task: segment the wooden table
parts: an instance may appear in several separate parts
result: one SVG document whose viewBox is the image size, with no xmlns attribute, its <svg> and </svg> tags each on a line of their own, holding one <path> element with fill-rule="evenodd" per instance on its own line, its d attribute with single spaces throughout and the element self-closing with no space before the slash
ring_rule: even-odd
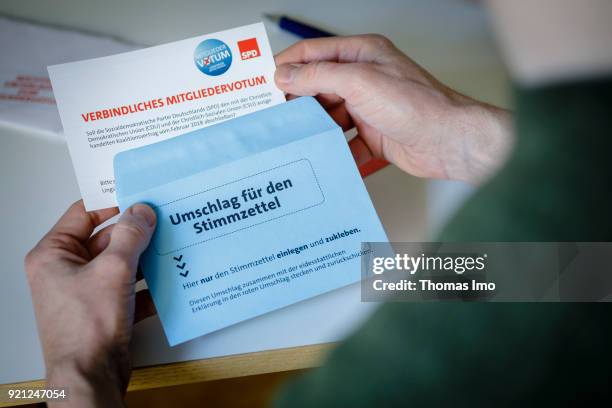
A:
<svg viewBox="0 0 612 408">
<path fill-rule="evenodd" d="M 128 392 L 178 385 L 276 372 L 304 369 L 319 366 L 326 354 L 332 348 L 333 343 L 282 349 L 207 359 L 161 365 L 134 369 L 130 383 L 128 387 Z M 46 383 L 43 379 L 42 380 L 0 385 L 0 395 L 5 396 L 9 389 L 20 388 L 44 388 Z M 42 401 L 40 400 L 16 400 L 10 403 L 0 402 L 0 407 L 5 407 L 30 404 Z"/>
</svg>

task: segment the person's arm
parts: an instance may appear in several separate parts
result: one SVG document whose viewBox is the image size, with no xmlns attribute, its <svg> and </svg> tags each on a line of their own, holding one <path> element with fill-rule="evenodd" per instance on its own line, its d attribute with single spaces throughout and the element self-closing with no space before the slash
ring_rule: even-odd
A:
<svg viewBox="0 0 612 408">
<path fill-rule="evenodd" d="M 602 404 L 594 401 L 610 400 L 609 381 L 609 363 L 611 359 L 609 313 L 607 304 L 573 303 L 425 303 L 386 303 L 360 328 L 332 352 L 323 366 L 286 387 L 277 401 L 277 407 L 452 406 L 457 407 L 504 406 L 557 406 Z M 504 27 L 499 34 L 505 44 L 512 73 L 521 85 L 516 91 L 517 142 L 511 158 L 501 171 L 475 193 L 436 240 L 465 242 L 544 241 L 611 241 L 612 231 L 609 209 L 612 205 L 612 163 L 609 157 L 612 141 L 609 135 L 612 124 L 612 77 L 602 63 L 610 53 L 610 2 L 583 2 L 549 1 L 547 10 L 539 7 L 545 2 L 517 2 L 501 0 L 495 2 L 494 14 Z M 594 22 L 601 21 L 604 15 L 606 28 Z M 588 13 L 593 19 L 582 18 L 581 13 Z"/>
<path fill-rule="evenodd" d="M 291 95 L 314 95 L 344 130 L 356 128 L 359 135 L 351 141 L 351 149 L 358 165 L 368 162 L 372 158 L 383 158 L 409 173 L 421 177 L 461 180 L 476 184 L 490 175 L 502 164 L 512 147 L 511 115 L 505 110 L 474 100 L 447 87 L 400 51 L 387 39 L 379 35 L 360 35 L 362 36 L 324 38 L 301 41 L 276 56 L 277 69 L 275 78 L 279 88 Z"/>
<path fill-rule="evenodd" d="M 81 408 L 123 406 L 122 395 L 128 385 L 131 369 L 129 346 L 134 321 L 151 314 L 154 310 L 148 292 L 135 293 L 136 271 L 139 256 L 147 246 L 156 224 L 155 212 L 147 205 L 136 205 L 125 211 L 118 223 L 107 227 L 92 236 L 93 229 L 119 212 L 115 208 L 86 213 L 82 201 L 77 201 L 64 215 L 51 230 L 26 257 L 25 268 L 30 286 L 47 373 L 48 388 L 66 389 L 66 399 L 50 401 L 48 406 L 77 407 Z"/>
<path fill-rule="evenodd" d="M 478 191 L 443 229 L 440 240 L 509 241 L 609 241 L 612 229 L 607 221 L 611 198 L 608 192 L 610 182 L 606 175 L 611 174 L 609 154 L 611 147 L 609 134 L 612 79 L 612 48 L 609 44 L 612 37 L 612 2 L 605 0 L 578 2 L 563 0 L 539 0 L 528 2 L 510 2 L 502 0 L 489 0 L 489 4 L 497 36 L 515 84 L 514 94 L 516 117 L 517 141 L 513 154 L 505 166 L 488 185 Z"/>
</svg>

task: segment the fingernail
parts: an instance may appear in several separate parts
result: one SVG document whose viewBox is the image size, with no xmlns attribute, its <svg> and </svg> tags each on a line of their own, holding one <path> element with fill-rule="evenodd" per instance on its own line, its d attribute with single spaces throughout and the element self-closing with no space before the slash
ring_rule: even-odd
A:
<svg viewBox="0 0 612 408">
<path fill-rule="evenodd" d="M 289 64 L 285 64 L 277 67 L 275 76 L 277 81 L 283 83 L 287 83 L 292 82 L 294 76 L 296 71 L 297 71 L 297 67 L 293 65 Z"/>
<path fill-rule="evenodd" d="M 136 204 L 130 208 L 131 213 L 135 216 L 143 218 L 151 228 L 155 225 L 156 221 L 156 215 L 154 211 L 148 206 L 143 204 Z"/>
</svg>

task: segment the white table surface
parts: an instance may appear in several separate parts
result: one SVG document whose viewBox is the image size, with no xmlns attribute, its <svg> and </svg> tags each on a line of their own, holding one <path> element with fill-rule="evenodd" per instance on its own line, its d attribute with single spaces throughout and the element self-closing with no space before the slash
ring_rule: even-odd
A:
<svg viewBox="0 0 612 408">
<path fill-rule="evenodd" d="M 197 1 L 57 0 L 51 3 L 34 0 L 3 0 L 0 4 L 0 13 L 36 21 L 116 36 L 123 39 L 146 45 L 158 44 L 259 21 L 262 12 L 286 13 L 340 34 L 376 32 L 389 36 L 399 47 L 449 85 L 477 98 L 504 105 L 508 105 L 508 81 L 494 47 L 483 10 L 472 3 L 458 0 L 430 1 L 318 1 Z M 0 261 L 0 383 L 39 379 L 45 375 L 28 288 L 23 271 L 23 257 L 71 202 L 80 197 L 66 145 L 28 132 L 0 127 Z M 146 365 L 327 342 L 340 339 L 356 327 L 371 312 L 373 305 L 359 302 L 359 286 L 351 286 L 231 327 L 174 348 L 168 347 L 157 319 L 152 317 L 136 326 L 135 333 L 135 364 Z M 395 241 L 421 241 L 438 228 L 470 190 L 459 183 L 438 182 L 430 183 L 409 176 L 390 166 L 367 179 L 366 184 L 390 238 Z M 273 49 L 279 51 L 296 39 L 272 26 L 268 30 Z"/>
</svg>

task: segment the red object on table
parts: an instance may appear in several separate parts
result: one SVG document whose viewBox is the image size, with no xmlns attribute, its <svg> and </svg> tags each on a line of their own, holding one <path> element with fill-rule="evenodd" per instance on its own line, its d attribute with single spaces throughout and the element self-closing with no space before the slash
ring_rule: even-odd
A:
<svg viewBox="0 0 612 408">
<path fill-rule="evenodd" d="M 364 178 L 384 168 L 390 164 L 390 163 L 383 159 L 373 159 L 358 167 L 361 177 Z"/>
</svg>

